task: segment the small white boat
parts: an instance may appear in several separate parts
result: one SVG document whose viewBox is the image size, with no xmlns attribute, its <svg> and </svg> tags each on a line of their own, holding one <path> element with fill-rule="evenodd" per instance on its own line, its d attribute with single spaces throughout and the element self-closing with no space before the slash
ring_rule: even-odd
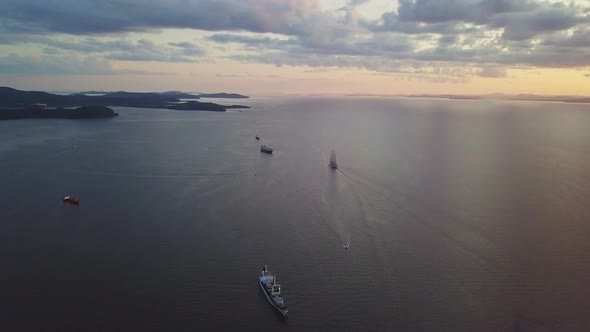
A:
<svg viewBox="0 0 590 332">
<path fill-rule="evenodd" d="M 269 147 L 265 145 L 261 145 L 261 152 L 268 153 L 268 154 L 272 154 L 273 152 L 273 148 Z"/>
</svg>

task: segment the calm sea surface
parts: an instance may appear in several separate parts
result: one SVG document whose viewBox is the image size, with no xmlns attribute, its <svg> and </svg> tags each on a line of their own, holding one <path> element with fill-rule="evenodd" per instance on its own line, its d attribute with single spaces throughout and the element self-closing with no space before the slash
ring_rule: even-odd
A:
<svg viewBox="0 0 590 332">
<path fill-rule="evenodd" d="M 251 99 L 252 110 L 226 113 L 194 112 L 118 108 L 121 117 L 105 120 L 21 120 L 0 122 L 0 331 L 193 331 L 250 329 L 444 331 L 590 331 L 590 106 L 558 103 L 357 98 L 292 98 L 282 99 Z M 257 283 L 257 274 L 264 263 L 278 275 L 290 310 L 288 320 L 282 320 L 267 302 Z M 67 194 L 80 198 L 81 207 L 65 205 L 60 201 Z M 337 152 L 340 171 L 327 167 L 331 149 Z M 260 143 L 276 148 L 273 156 L 259 153 Z"/>
</svg>

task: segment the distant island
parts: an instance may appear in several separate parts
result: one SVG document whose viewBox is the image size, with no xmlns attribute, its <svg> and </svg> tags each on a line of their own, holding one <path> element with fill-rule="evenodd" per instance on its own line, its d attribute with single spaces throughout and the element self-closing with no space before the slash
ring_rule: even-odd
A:
<svg viewBox="0 0 590 332">
<path fill-rule="evenodd" d="M 63 95 L 37 91 L 23 91 L 7 87 L 0 87 L 0 108 L 11 109 L 30 110 L 33 105 L 44 105 L 48 108 L 69 108 L 83 106 L 102 106 L 148 108 L 154 108 L 189 111 L 211 111 L 224 112 L 229 109 L 247 109 L 251 107 L 242 105 L 223 105 L 207 102 L 196 101 L 201 98 L 223 98 L 244 99 L 249 97 L 237 94 L 229 93 L 203 94 L 191 94 L 177 91 L 161 92 L 148 92 L 144 93 L 120 91 L 116 92 L 107 92 L 93 91 Z"/>
<path fill-rule="evenodd" d="M 181 99 L 189 99 L 212 98 L 235 99 L 247 99 L 251 97 L 235 93 L 199 93 L 195 94 L 178 91 L 167 91 L 165 92 L 158 92 L 157 94 L 171 97 Z M 88 91 L 73 93 L 69 95 L 90 95 L 88 96 L 97 95 L 105 95 L 109 94 L 111 95 L 119 93 L 128 93 L 123 91 Z"/>
<path fill-rule="evenodd" d="M 199 94 L 197 95 L 201 98 L 215 98 L 234 99 L 245 99 L 250 97 L 234 93 L 213 93 L 211 94 Z"/>
<path fill-rule="evenodd" d="M 235 99 L 247 99 L 251 97 L 235 93 L 199 93 L 195 94 L 191 93 L 187 93 L 179 91 L 167 91 L 165 92 L 151 92 L 148 94 L 157 94 L 168 97 L 180 99 L 191 99 L 212 98 Z M 123 91 L 96 91 L 92 90 L 90 91 L 78 92 L 70 94 L 70 96 L 79 96 L 84 95 L 89 96 L 112 95 L 124 93 L 130 93 Z"/>
<path fill-rule="evenodd" d="M 119 114 L 113 111 L 111 108 L 103 106 L 86 106 L 82 107 L 65 109 L 66 108 L 45 108 L 40 105 L 35 105 L 30 107 L 18 109 L 19 108 L 4 109 L 0 109 L 0 120 L 29 119 L 54 119 L 58 118 L 65 119 L 91 119 L 110 118 L 118 116 Z"/>
<path fill-rule="evenodd" d="M 580 103 L 590 103 L 590 97 L 559 95 L 545 95 L 523 94 L 514 95 L 508 94 L 494 93 L 496 94 L 474 95 L 454 95 L 450 94 L 436 95 L 427 94 L 417 95 L 408 95 L 403 97 L 418 98 L 434 98 L 468 100 L 499 100 L 522 101 L 546 101 L 557 102 Z"/>
<path fill-rule="evenodd" d="M 444 94 L 415 94 L 411 95 L 399 94 L 360 94 L 347 94 L 344 96 L 355 97 L 391 97 L 414 98 L 450 99 L 453 100 L 499 100 L 522 101 L 546 101 L 557 102 L 580 103 L 590 103 L 590 97 L 584 96 L 552 95 L 517 94 L 517 95 L 499 93 L 478 95 L 466 95 Z"/>
</svg>

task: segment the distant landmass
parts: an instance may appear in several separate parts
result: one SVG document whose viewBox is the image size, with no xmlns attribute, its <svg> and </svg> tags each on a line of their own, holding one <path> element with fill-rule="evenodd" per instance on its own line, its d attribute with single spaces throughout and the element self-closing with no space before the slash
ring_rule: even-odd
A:
<svg viewBox="0 0 590 332">
<path fill-rule="evenodd" d="M 157 94 L 174 98 L 183 99 L 189 99 L 212 98 L 235 99 L 247 99 L 250 97 L 235 93 L 199 93 L 195 94 L 191 93 L 187 93 L 179 91 L 167 91 L 165 92 L 158 92 Z M 88 95 L 105 95 L 110 94 L 110 95 L 123 92 L 124 91 L 119 91 L 115 92 L 111 91 L 110 92 L 102 91 L 84 91 L 70 94 L 71 96 Z"/>
<path fill-rule="evenodd" d="M 213 93 L 211 94 L 199 94 L 197 95 L 201 98 L 215 98 L 234 99 L 245 99 L 250 97 L 234 93 Z"/>
<path fill-rule="evenodd" d="M 67 109 L 63 108 L 44 108 L 39 105 L 18 109 L 13 108 L 9 109 L 0 109 L 0 120 L 29 119 L 54 119 L 58 118 L 67 119 L 89 119 L 110 118 L 118 116 L 119 114 L 113 111 L 111 108 L 103 106 L 87 106 Z"/>
<path fill-rule="evenodd" d="M 92 91 L 67 95 L 60 95 L 37 91 L 23 91 L 7 87 L 0 87 L 0 108 L 27 109 L 34 105 L 44 104 L 47 108 L 67 108 L 83 106 L 102 106 L 148 108 L 159 108 L 175 110 L 198 111 L 214 111 L 223 112 L 229 109 L 247 109 L 251 107 L 240 105 L 231 105 L 227 106 L 208 102 L 202 102 L 196 101 L 196 99 L 213 97 L 222 98 L 247 98 L 249 97 L 237 94 L 220 93 L 218 94 L 196 95 L 175 91 L 164 92 L 160 93 L 156 92 L 130 92 L 120 91 L 103 93 L 99 91 Z M 183 101 L 183 99 L 193 99 L 189 101 Z"/>
<path fill-rule="evenodd" d="M 523 94 L 514 95 L 508 94 L 496 93 L 492 94 L 474 95 L 441 94 L 416 94 L 412 95 L 396 94 L 362 94 L 346 94 L 346 96 L 355 97 L 393 97 L 416 98 L 452 99 L 459 100 L 485 100 L 489 99 L 494 100 L 534 101 L 547 101 L 560 102 L 583 103 L 590 103 L 590 97 L 584 96 L 552 95 L 545 95 Z M 313 94 L 318 96 L 320 94 Z"/>
<path fill-rule="evenodd" d="M 108 92 L 100 91 L 86 91 L 82 92 L 73 93 L 66 96 L 98 96 L 102 97 L 107 95 L 111 97 L 118 96 L 145 96 L 146 94 L 153 95 L 157 95 L 168 98 L 179 99 L 199 99 L 201 96 L 188 93 L 177 91 L 157 92 L 139 93 L 135 92 L 115 91 Z"/>
<path fill-rule="evenodd" d="M 578 96 L 556 95 L 546 95 L 524 94 L 513 95 L 509 94 L 494 93 L 496 94 L 474 95 L 458 95 L 448 94 L 436 95 L 430 94 L 412 95 L 408 95 L 404 97 L 419 98 L 435 98 L 454 99 L 477 100 L 491 99 L 498 100 L 530 101 L 548 101 L 561 102 L 584 103 L 590 103 L 590 97 Z"/>
</svg>

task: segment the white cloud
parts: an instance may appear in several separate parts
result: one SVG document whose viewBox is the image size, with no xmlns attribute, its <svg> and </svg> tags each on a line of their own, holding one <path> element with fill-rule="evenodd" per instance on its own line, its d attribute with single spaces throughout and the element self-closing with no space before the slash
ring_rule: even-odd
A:
<svg viewBox="0 0 590 332">
<path fill-rule="evenodd" d="M 109 61 L 96 57 L 60 56 L 53 55 L 33 56 L 21 56 L 12 54 L 6 56 L 0 57 L 0 73 L 7 75 L 59 75 L 63 74 L 72 75 L 103 75 L 132 74 L 141 75 L 145 74 L 154 75 L 166 75 L 169 73 L 143 71 L 139 70 L 118 69 Z"/>
<path fill-rule="evenodd" d="M 25 43 L 39 47 L 48 56 L 62 54 L 82 59 L 137 61 L 186 62 L 209 61 L 208 50 L 216 54 L 225 50 L 225 56 L 239 61 L 297 66 L 359 68 L 375 71 L 405 73 L 415 75 L 437 75 L 462 78 L 472 76 L 505 77 L 507 68 L 557 67 L 561 68 L 590 66 L 590 4 L 586 2 L 568 2 L 536 0 L 400 0 L 397 8 L 384 7 L 385 12 L 378 17 L 364 17 L 359 8 L 370 6 L 367 0 L 343 0 L 341 5 L 325 10 L 319 0 L 217 0 L 147 0 L 140 5 L 127 0 L 54 0 L 41 2 L 33 0 L 5 0 L 0 3 L 0 45 Z M 184 28 L 216 32 L 199 44 L 194 41 L 155 42 L 156 38 L 137 38 L 131 31 L 154 31 L 167 28 Z M 84 71 L 74 63 L 70 66 Z"/>
</svg>

